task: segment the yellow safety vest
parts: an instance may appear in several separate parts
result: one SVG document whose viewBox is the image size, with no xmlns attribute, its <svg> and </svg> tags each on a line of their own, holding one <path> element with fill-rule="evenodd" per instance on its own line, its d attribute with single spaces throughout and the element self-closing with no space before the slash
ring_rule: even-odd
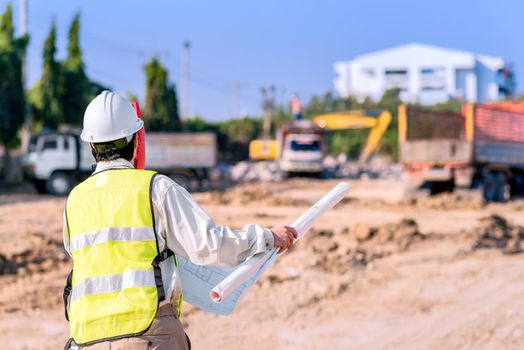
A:
<svg viewBox="0 0 524 350">
<path fill-rule="evenodd" d="M 159 262 L 173 255 L 170 251 L 159 252 L 151 201 L 151 186 L 155 172 L 131 169 L 113 169 L 104 171 L 92 176 L 74 188 L 67 201 L 66 214 L 69 232 L 70 250 L 73 260 L 70 300 L 68 316 L 72 339 L 79 345 L 88 345 L 102 341 L 140 335 L 149 328 L 157 312 L 159 303 L 165 299 Z"/>
</svg>

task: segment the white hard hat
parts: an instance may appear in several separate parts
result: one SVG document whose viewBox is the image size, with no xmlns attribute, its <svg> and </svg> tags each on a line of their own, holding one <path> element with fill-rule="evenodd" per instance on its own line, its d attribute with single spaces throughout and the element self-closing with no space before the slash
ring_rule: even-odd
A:
<svg viewBox="0 0 524 350">
<path fill-rule="evenodd" d="M 83 129 L 80 137 L 83 141 L 91 143 L 102 143 L 116 140 L 133 135 L 135 133 L 143 127 L 143 122 L 137 115 L 131 104 L 126 98 L 108 91 L 104 91 L 90 102 L 84 114 Z"/>
</svg>

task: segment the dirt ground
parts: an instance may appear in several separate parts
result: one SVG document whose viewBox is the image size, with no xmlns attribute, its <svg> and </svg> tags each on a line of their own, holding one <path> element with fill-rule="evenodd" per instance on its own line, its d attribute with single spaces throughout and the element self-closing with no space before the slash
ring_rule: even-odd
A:
<svg viewBox="0 0 524 350">
<path fill-rule="evenodd" d="M 227 317 L 211 315 L 186 305 L 182 318 L 195 349 L 414 349 L 524 349 L 524 239 L 524 201 L 486 205 L 475 192 L 445 194 L 429 198 L 420 193 L 413 194 L 407 184 L 399 180 L 349 181 L 352 189 L 349 197 L 322 218 L 311 231 L 290 250 L 281 256 L 274 267 L 253 287 L 233 314 Z M 61 349 L 68 335 L 67 325 L 64 318 L 61 293 L 70 262 L 61 245 L 61 230 L 64 199 L 28 194 L 0 195 L 0 346 L 7 349 Z M 254 222 L 267 226 L 291 222 L 333 186 L 337 181 L 293 179 L 287 182 L 251 184 L 237 187 L 225 192 L 199 193 L 194 196 L 216 222 L 236 228 Z"/>
</svg>

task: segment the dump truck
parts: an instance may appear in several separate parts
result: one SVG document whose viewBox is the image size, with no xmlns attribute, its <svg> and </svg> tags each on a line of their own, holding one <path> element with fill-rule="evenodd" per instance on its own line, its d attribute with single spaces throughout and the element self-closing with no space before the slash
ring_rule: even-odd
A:
<svg viewBox="0 0 524 350">
<path fill-rule="evenodd" d="M 80 140 L 79 133 L 70 131 L 71 132 L 46 132 L 32 137 L 27 154 L 23 157 L 24 176 L 33 183 L 39 192 L 57 195 L 67 195 L 73 187 L 92 173 L 95 162 L 88 144 Z M 208 180 L 210 169 L 216 165 L 216 135 L 212 133 L 206 133 L 148 132 L 146 136 L 146 169 L 155 170 L 168 176 L 187 189 L 195 189 L 200 187 Z"/>
<path fill-rule="evenodd" d="M 279 168 L 283 177 L 286 178 L 289 174 L 298 173 L 305 173 L 314 174 L 319 176 L 323 173 L 324 143 L 324 130 L 309 120 L 298 120 L 282 126 L 277 133 L 277 142 L 279 146 Z"/>
<path fill-rule="evenodd" d="M 352 111 L 339 111 L 317 116 L 311 120 L 299 120 L 288 123 L 278 130 L 276 140 L 263 139 L 251 141 L 249 151 L 251 160 L 276 160 L 284 176 L 290 173 L 308 173 L 321 174 L 323 170 L 323 159 L 325 152 L 325 133 L 331 131 L 337 131 L 353 129 L 371 129 L 358 160 L 360 164 L 365 164 L 379 148 L 383 137 L 391 121 L 391 113 L 386 110 L 354 110 Z"/>
<path fill-rule="evenodd" d="M 290 175 L 299 173 L 304 174 L 321 175 L 323 170 L 324 146 L 324 130 L 310 120 L 297 120 L 283 125 L 276 133 L 276 139 L 271 140 L 267 139 L 254 140 L 250 144 L 250 158 L 253 160 L 272 160 L 277 161 L 282 177 L 286 178 Z"/>
<path fill-rule="evenodd" d="M 517 194 L 522 194 L 524 187 L 524 104 L 504 102 L 487 104 L 464 104 L 459 112 L 449 110 L 441 111 L 412 106 L 399 105 L 398 133 L 400 160 L 407 174 L 414 180 L 424 186 L 428 187 L 433 194 L 445 191 L 453 191 L 456 187 L 481 188 L 486 201 L 504 201 Z"/>
<path fill-rule="evenodd" d="M 281 178 L 285 179 L 292 174 L 307 174 L 319 176 L 323 173 L 324 145 L 324 130 L 310 120 L 303 120 L 300 111 L 300 101 L 295 95 L 291 100 L 290 106 L 293 117 L 293 121 L 287 123 L 281 126 L 276 132 L 276 137 L 271 139 L 270 134 L 271 130 L 272 104 L 271 99 L 266 98 L 265 102 L 263 126 L 262 139 L 252 140 L 249 145 L 249 155 L 251 160 L 260 161 L 264 160 L 275 161 L 278 165 Z"/>
</svg>

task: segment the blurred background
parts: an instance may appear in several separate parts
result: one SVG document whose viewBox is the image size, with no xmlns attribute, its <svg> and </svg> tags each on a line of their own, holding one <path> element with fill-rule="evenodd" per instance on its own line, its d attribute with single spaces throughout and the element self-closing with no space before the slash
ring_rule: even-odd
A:
<svg viewBox="0 0 524 350">
<path fill-rule="evenodd" d="M 91 99 L 106 88 L 138 102 L 143 109 L 147 132 L 212 132 L 217 146 L 201 150 L 214 153 L 214 161 L 190 166 L 182 160 L 163 171 L 177 174 L 180 182 L 200 178 L 196 173 L 220 165 L 220 173 L 242 160 L 274 160 L 276 166 L 256 164 L 264 174 L 243 174 L 251 178 L 283 177 L 273 172 L 284 169 L 283 173 L 319 173 L 323 176 L 361 176 L 373 156 L 380 155 L 388 162 L 403 161 L 399 153 L 398 106 L 402 103 L 445 112 L 459 112 L 465 103 L 486 103 L 522 99 L 517 71 L 524 52 L 509 36 L 519 31 L 517 14 L 521 5 L 517 2 L 498 8 L 488 1 L 455 3 L 443 1 L 421 5 L 414 1 L 401 1 L 393 7 L 376 2 L 286 2 L 237 4 L 229 1 L 190 4 L 160 1 L 145 6 L 139 2 L 116 3 L 68 1 L 4 3 L 4 35 L 9 42 L 6 47 L 16 59 L 4 68 L 15 73 L 4 86 L 10 93 L 1 110 L 10 111 L 3 117 L 2 150 L 13 150 L 14 163 L 2 162 L 2 183 L 20 183 L 23 175 L 24 155 L 29 151 L 31 138 L 45 132 L 80 129 L 85 108 Z M 314 170 L 284 164 L 285 150 L 293 140 L 284 140 L 288 133 L 312 133 L 293 130 L 291 121 L 299 119 L 314 121 L 305 129 L 322 124 L 318 144 L 304 136 L 301 142 L 310 142 L 309 147 L 319 147 L 328 163 Z M 54 171 L 71 166 L 57 165 L 55 169 L 37 170 L 44 159 L 32 159 L 25 172 L 41 190 Z M 390 121 L 381 123 L 380 132 L 375 132 L 369 116 L 377 118 L 385 110 L 390 112 Z M 65 192 L 83 176 L 63 169 L 70 179 Z M 314 118 L 333 112 L 343 113 L 321 121 Z M 351 168 L 345 163 L 359 160 L 359 169 Z M 251 156 L 249 146 L 252 140 L 273 140 L 251 144 Z M 413 122 L 408 127 L 425 128 Z M 34 137 L 33 148 L 41 146 Z M 85 163 L 74 168 L 90 168 Z M 154 162 L 148 167 L 159 168 Z"/>
<path fill-rule="evenodd" d="M 334 209 L 255 286 L 238 310 L 227 319 L 209 315 L 187 305 L 183 319 L 196 348 L 261 349 L 316 349 L 327 344 L 334 349 L 406 349 L 523 348 L 524 342 L 522 307 L 524 231 L 524 87 L 524 46 L 517 44 L 524 29 L 521 19 L 524 3 L 517 1 L 331 1 L 141 1 L 0 1 L 0 305 L 0 335 L 12 349 L 57 349 L 68 337 L 61 307 L 61 290 L 71 263 L 61 245 L 62 213 L 67 193 L 91 173 L 94 160 L 87 145 L 79 139 L 85 107 L 102 90 L 112 90 L 137 103 L 146 125 L 146 168 L 162 172 L 190 191 L 217 223 L 238 227 L 253 221 L 268 226 L 291 222 L 339 181 L 350 181 L 351 195 Z M 246 326 L 246 335 L 233 332 L 240 322 Z"/>
</svg>

